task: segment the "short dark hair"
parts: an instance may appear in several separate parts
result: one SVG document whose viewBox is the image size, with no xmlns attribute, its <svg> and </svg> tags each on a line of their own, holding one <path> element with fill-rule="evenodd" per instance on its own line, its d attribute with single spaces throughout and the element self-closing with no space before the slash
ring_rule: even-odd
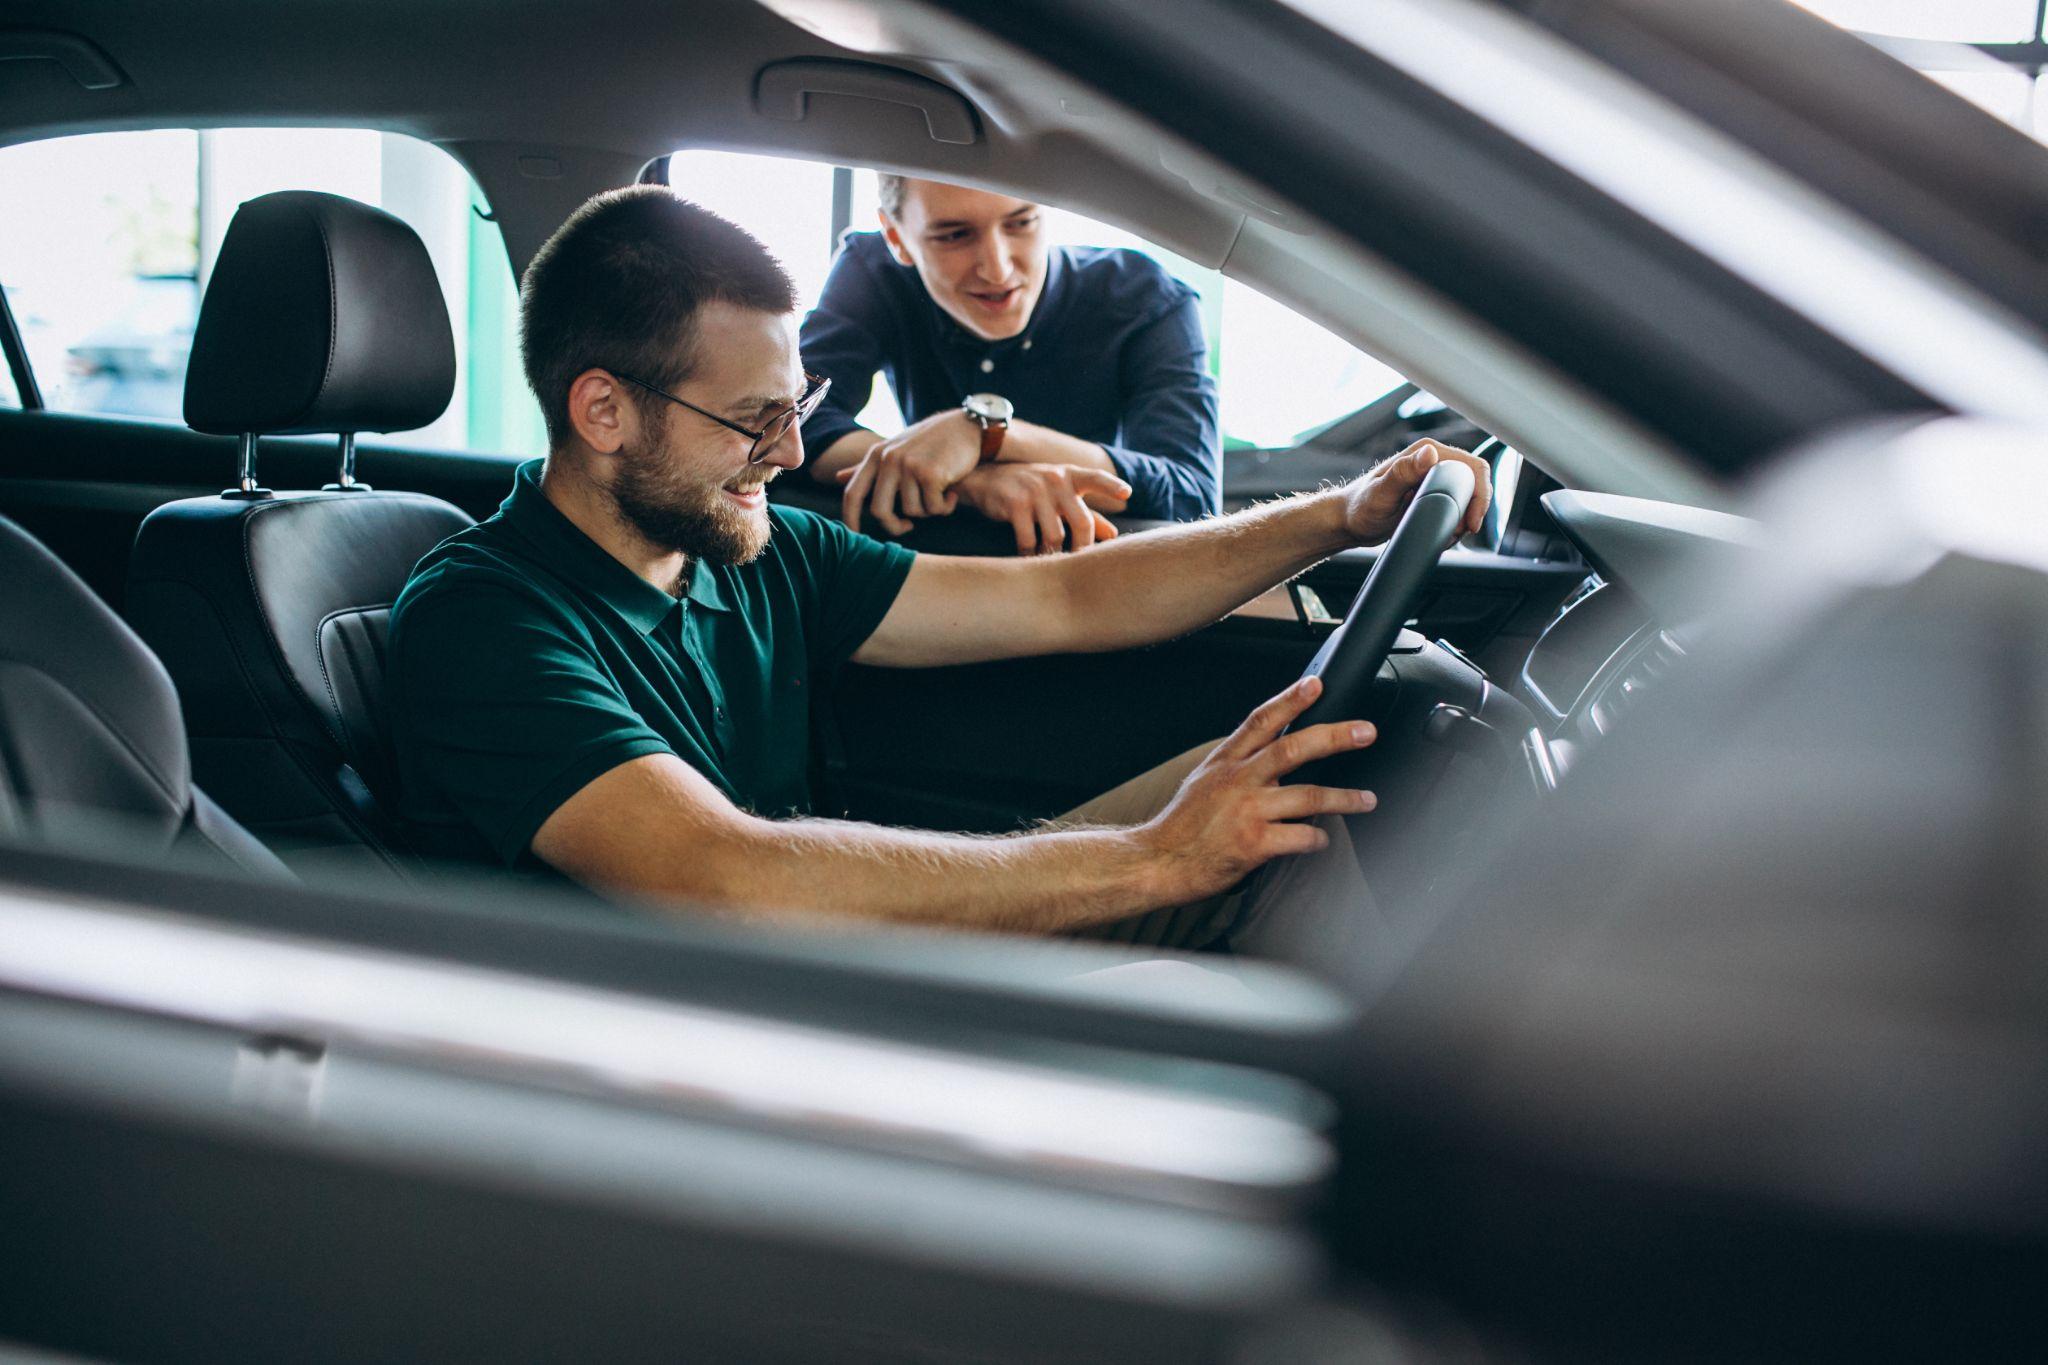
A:
<svg viewBox="0 0 2048 1365">
<path fill-rule="evenodd" d="M 559 449 L 569 440 L 568 391 L 575 378 L 593 367 L 623 370 L 648 383 L 673 390 L 695 369 L 695 314 L 713 301 L 778 314 L 795 310 L 797 293 L 787 273 L 757 239 L 727 220 L 685 200 L 665 185 L 637 185 L 601 193 L 580 206 L 537 252 L 523 276 L 521 291 L 521 351 L 526 376 L 541 406 L 551 447 Z M 635 403 L 660 401 L 634 390 Z"/>
<path fill-rule="evenodd" d="M 906 177 L 898 174 L 877 173 L 878 202 L 881 209 L 892 218 L 900 219 L 906 188 Z"/>
</svg>

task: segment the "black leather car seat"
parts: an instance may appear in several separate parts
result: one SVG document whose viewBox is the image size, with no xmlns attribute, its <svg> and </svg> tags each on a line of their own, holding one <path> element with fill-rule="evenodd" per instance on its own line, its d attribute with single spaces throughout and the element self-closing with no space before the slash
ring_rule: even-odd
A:
<svg viewBox="0 0 2048 1365">
<path fill-rule="evenodd" d="M 425 246 L 409 227 L 386 213 L 337 196 L 288 191 L 245 202 L 230 225 L 198 320 L 184 394 L 185 420 L 197 430 L 242 438 L 239 484 L 217 497 L 180 500 L 157 508 L 139 528 L 124 599 L 131 622 L 166 664 L 182 698 L 196 777 L 224 806 L 294 867 L 403 872 L 405 863 L 392 819 L 394 769 L 383 711 L 383 667 L 390 608 L 417 560 L 436 543 L 473 522 L 465 512 L 430 496 L 372 490 L 353 479 L 354 434 L 418 428 L 441 415 L 454 388 L 455 356 L 447 311 Z M 274 493 L 257 485 L 254 457 L 261 434 L 330 433 L 341 436 L 339 480 L 320 491 Z"/>
<path fill-rule="evenodd" d="M 76 574 L 18 526 L 0 518 L 0 733 L 0 839 L 33 843 L 115 842 L 126 852 L 152 857 L 172 856 L 284 879 L 284 865 L 193 785 L 185 733 L 172 680 L 147 647 Z"/>
</svg>

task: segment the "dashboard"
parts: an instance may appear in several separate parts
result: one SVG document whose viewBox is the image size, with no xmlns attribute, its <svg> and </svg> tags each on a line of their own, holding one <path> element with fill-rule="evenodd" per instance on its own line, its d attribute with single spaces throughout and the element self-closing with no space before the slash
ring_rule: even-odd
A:
<svg viewBox="0 0 2048 1365">
<path fill-rule="evenodd" d="M 1698 641 L 1698 583 L 1715 581 L 1717 569 L 1754 543 L 1758 527 L 1747 519 L 1697 508 L 1612 495 L 1556 490 L 1543 495 L 1544 508 L 1594 570 L 1567 600 L 1529 653 L 1517 689 L 1538 721 L 1523 743 L 1524 754 L 1539 787 L 1553 790 L 1588 746 L 1598 742 L 1685 660 Z"/>
</svg>

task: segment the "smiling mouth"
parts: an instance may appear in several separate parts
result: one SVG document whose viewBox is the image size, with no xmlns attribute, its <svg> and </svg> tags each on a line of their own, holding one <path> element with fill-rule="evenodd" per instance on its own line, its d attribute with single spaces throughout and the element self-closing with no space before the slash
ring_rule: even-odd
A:
<svg viewBox="0 0 2048 1365">
<path fill-rule="evenodd" d="M 988 292 L 968 291 L 968 296 L 984 307 L 994 310 L 999 310 L 1009 307 L 1022 293 L 1022 285 L 997 292 Z"/>
</svg>

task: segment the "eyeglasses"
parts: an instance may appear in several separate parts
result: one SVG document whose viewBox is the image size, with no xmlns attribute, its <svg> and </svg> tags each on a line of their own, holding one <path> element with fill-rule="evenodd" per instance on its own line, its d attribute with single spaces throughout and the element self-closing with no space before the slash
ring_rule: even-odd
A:
<svg viewBox="0 0 2048 1365">
<path fill-rule="evenodd" d="M 738 434 L 749 437 L 752 442 L 748 456 L 748 464 L 759 463 L 792 427 L 810 416 L 829 390 L 831 380 L 805 372 L 806 389 L 795 404 L 777 410 L 758 432 L 718 416 L 697 405 L 622 371 L 612 370 L 616 377 L 688 409 Z"/>
</svg>

